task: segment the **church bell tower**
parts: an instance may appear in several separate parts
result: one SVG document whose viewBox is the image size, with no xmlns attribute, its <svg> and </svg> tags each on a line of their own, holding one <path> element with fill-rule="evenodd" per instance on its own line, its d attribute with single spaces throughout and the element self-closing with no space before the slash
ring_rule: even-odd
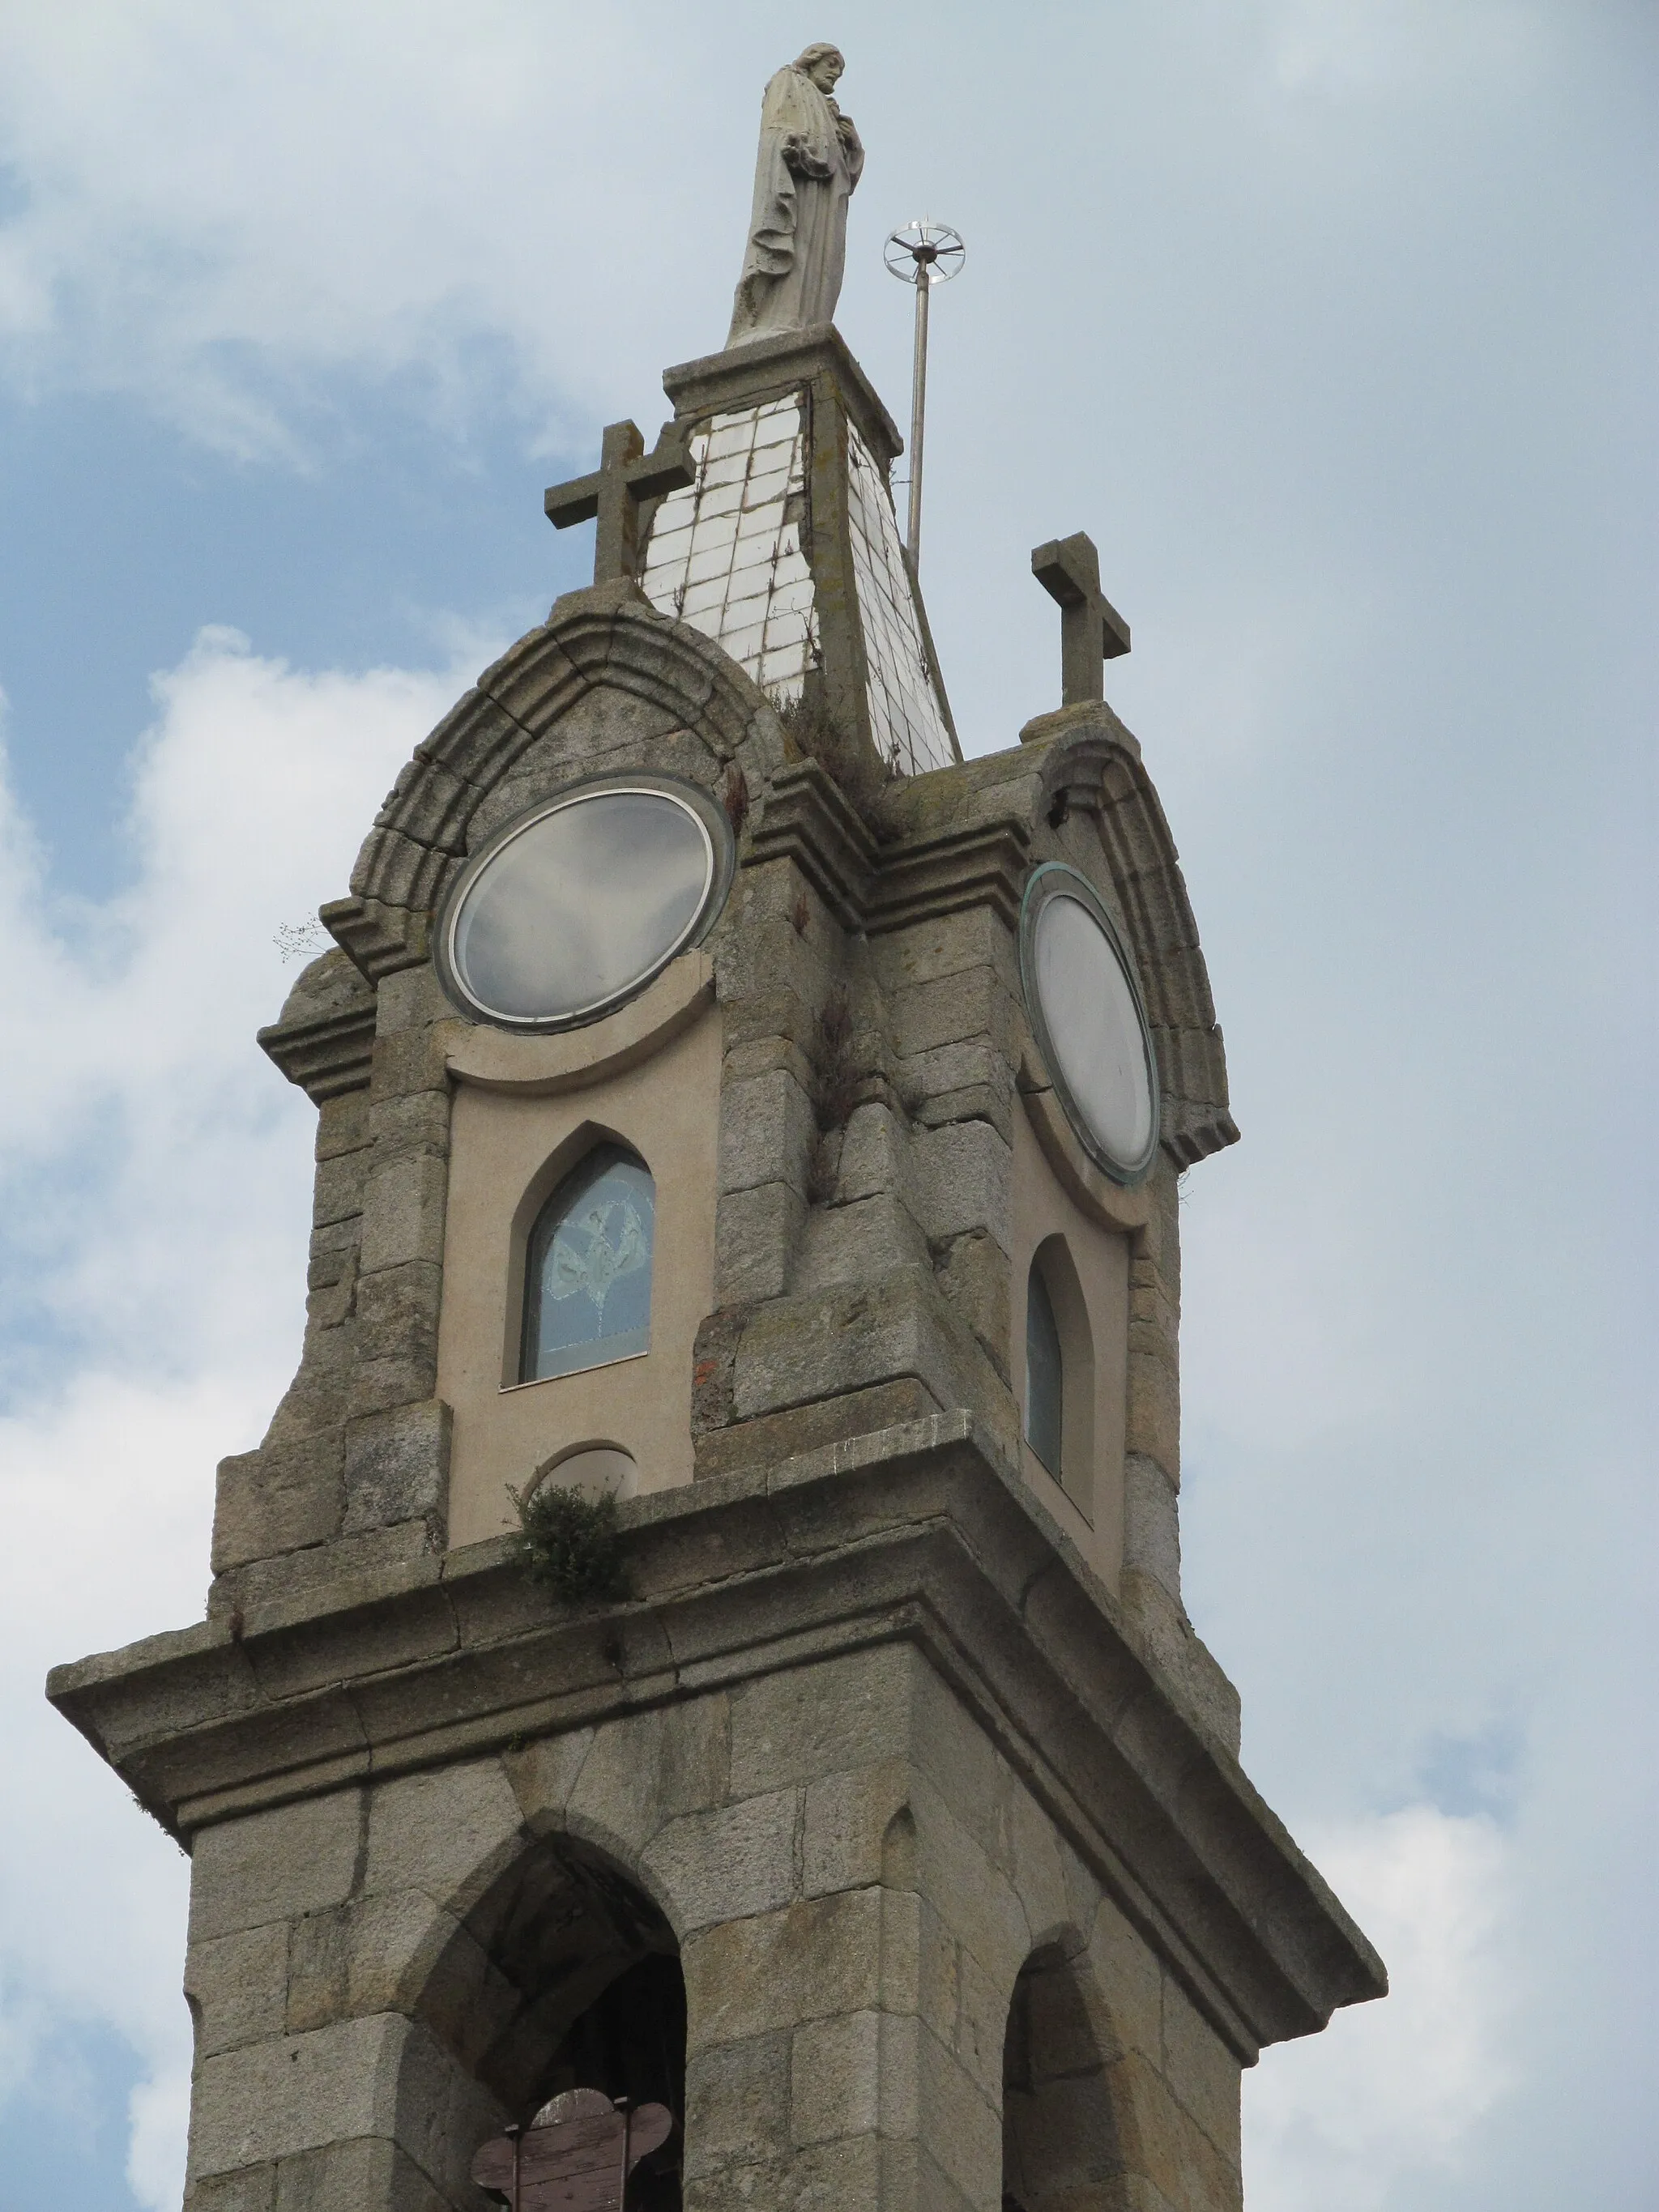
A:
<svg viewBox="0 0 1659 2212">
<path fill-rule="evenodd" d="M 598 523 L 595 582 L 558 600 L 415 750 L 323 921 L 335 939 L 258 1041 L 319 1115 L 307 1324 L 301 1366 L 258 1449 L 221 1464 L 206 1619 L 54 1673 L 50 1695 L 193 1860 L 186 1991 L 196 2027 L 190 2212 L 554 2212 L 555 2206 L 959 2212 L 1237 2212 L 1240 2069 L 1386 1986 L 1380 1961 L 1240 1770 L 1237 1694 L 1189 1624 L 1179 1590 L 1178 1176 L 1237 1138 L 1204 959 L 1172 840 L 1139 744 L 1103 700 L 1102 659 L 1128 646 L 1081 533 L 1036 549 L 1033 568 L 1061 607 L 1063 697 L 992 754 L 964 761 L 889 484 L 900 437 L 830 319 L 861 147 L 831 97 L 841 58 L 818 46 L 772 80 L 733 343 L 665 376 L 673 414 L 651 448 L 630 422 L 605 431 L 599 470 L 546 495 L 555 524 Z"/>
</svg>

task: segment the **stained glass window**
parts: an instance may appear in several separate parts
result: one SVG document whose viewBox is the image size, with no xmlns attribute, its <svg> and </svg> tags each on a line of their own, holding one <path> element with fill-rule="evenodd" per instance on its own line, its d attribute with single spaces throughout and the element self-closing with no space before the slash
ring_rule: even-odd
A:
<svg viewBox="0 0 1659 2212">
<path fill-rule="evenodd" d="M 536 1221 L 527 1249 L 520 1380 L 529 1382 L 573 1373 L 648 1352 L 654 1234 L 654 1183 L 638 1157 L 612 1144 L 591 1152 L 556 1188 Z"/>
</svg>

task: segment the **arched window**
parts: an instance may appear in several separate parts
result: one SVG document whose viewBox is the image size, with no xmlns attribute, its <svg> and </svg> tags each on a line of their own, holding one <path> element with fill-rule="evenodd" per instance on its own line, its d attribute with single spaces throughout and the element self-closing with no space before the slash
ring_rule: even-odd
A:
<svg viewBox="0 0 1659 2212">
<path fill-rule="evenodd" d="M 1015 1984 L 1006 2033 L 1003 2069 L 1003 2212 L 1048 2212 L 1051 2206 L 1082 2212 L 1142 2200 L 1131 2179 L 1142 2169 L 1139 2134 L 1117 2081 L 1130 2070 L 1108 2064 L 1116 2040 L 1085 1953 L 1070 1956 L 1057 1943 L 1040 1949 L 1026 1962 Z"/>
<path fill-rule="evenodd" d="M 1034 1453 L 1056 1480 L 1061 1480 L 1063 1463 L 1064 1355 L 1050 1293 L 1036 1261 L 1033 1261 L 1029 1280 L 1027 1304 L 1024 1435 Z"/>
<path fill-rule="evenodd" d="M 613 1143 L 591 1151 L 555 1190 L 533 1224 L 526 1250 L 520 1380 L 528 1382 L 566 1375 L 644 1353 L 649 1350 L 654 1224 L 654 1183 L 639 1157 Z"/>
<path fill-rule="evenodd" d="M 1092 1518 L 1094 1437 L 1094 1351 L 1087 1308 L 1074 1264 L 1062 1236 L 1046 1238 L 1033 1257 L 1027 1283 L 1023 1430 L 1025 1442 L 1039 1462 L 1089 1518 Z"/>
</svg>

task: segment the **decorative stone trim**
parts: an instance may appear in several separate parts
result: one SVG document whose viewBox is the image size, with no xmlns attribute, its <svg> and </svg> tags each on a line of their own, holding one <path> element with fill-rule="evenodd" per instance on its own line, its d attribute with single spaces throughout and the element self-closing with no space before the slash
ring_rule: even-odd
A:
<svg viewBox="0 0 1659 2212">
<path fill-rule="evenodd" d="M 1249 2063 L 1265 2043 L 1316 2031 L 1334 2007 L 1382 1993 L 1382 1964 L 1201 1716 L 1176 1701 L 1171 1677 L 1016 1475 L 995 1461 L 973 1418 L 958 1411 L 629 1502 L 621 1509 L 627 1567 L 637 1601 L 599 1612 L 555 1607 L 527 1582 L 508 1539 L 319 1584 L 308 1595 L 55 1669 L 47 1692 L 173 1835 L 363 1779 L 441 1766 L 836 1653 L 902 1640 L 921 1650 L 1239 2057 Z"/>
<path fill-rule="evenodd" d="M 257 1042 L 288 1079 L 302 1089 L 315 1103 L 368 1085 L 375 1030 L 375 1010 L 372 1001 L 362 1006 L 310 1019 L 270 1025 L 257 1031 Z"/>
</svg>

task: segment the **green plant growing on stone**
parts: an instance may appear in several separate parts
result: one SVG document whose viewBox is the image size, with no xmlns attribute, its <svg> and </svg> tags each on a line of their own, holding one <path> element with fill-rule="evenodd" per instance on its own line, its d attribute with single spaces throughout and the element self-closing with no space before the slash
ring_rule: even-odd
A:
<svg viewBox="0 0 1659 2212">
<path fill-rule="evenodd" d="M 609 1493 L 591 1498 L 578 1489 L 543 1482 L 526 1495 L 508 1488 L 520 1519 L 522 1556 L 531 1580 L 564 1601 L 574 1604 L 614 1602 L 630 1595 L 623 1561 L 617 1502 Z"/>
</svg>

